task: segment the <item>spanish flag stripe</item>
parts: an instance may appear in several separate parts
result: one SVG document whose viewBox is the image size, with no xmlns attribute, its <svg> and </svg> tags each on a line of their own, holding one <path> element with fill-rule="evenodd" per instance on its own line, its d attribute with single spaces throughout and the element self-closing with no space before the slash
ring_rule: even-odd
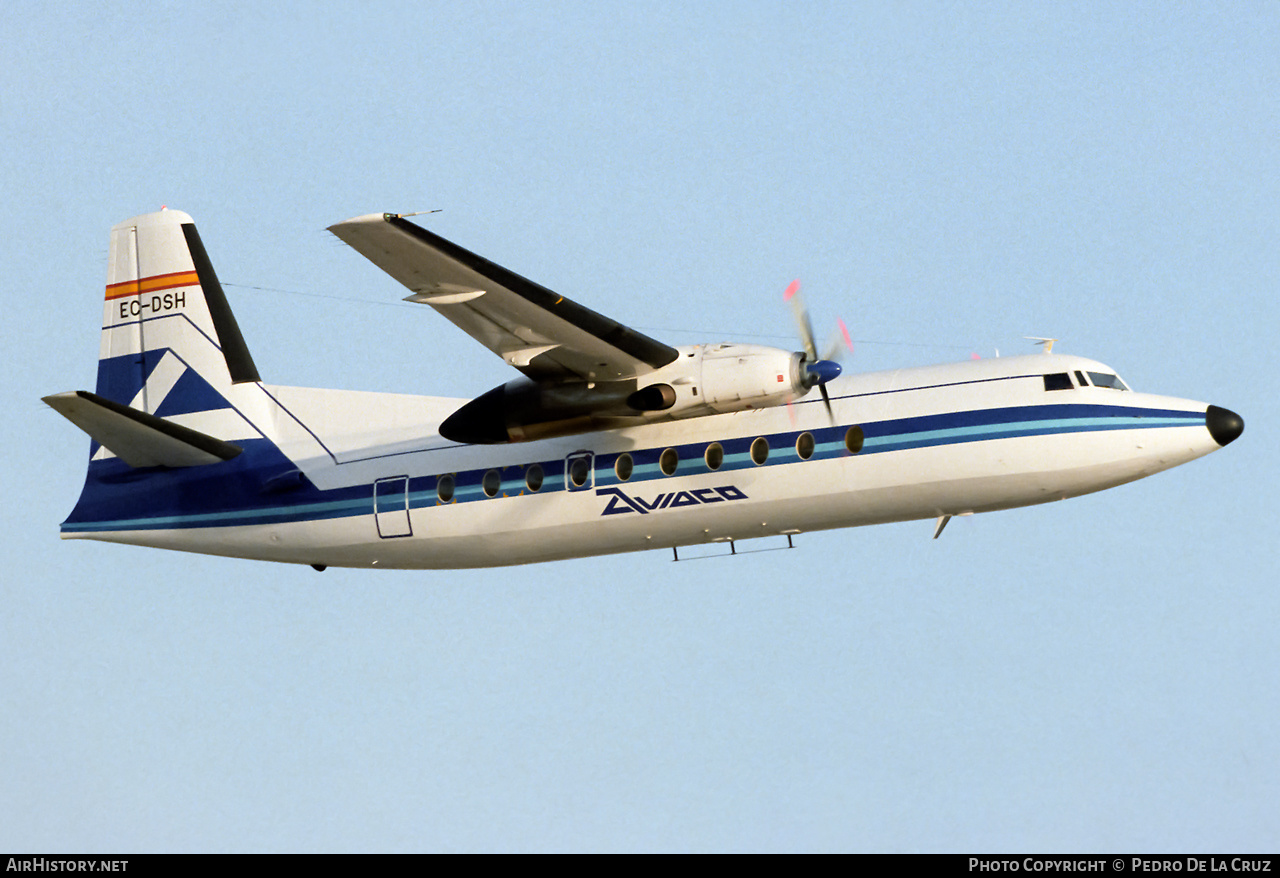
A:
<svg viewBox="0 0 1280 878">
<path fill-rule="evenodd" d="M 137 280 L 126 281 L 106 286 L 106 299 L 108 300 L 145 293 L 149 293 L 179 287 L 191 286 L 200 284 L 196 271 L 183 271 L 159 275 Z"/>
</svg>

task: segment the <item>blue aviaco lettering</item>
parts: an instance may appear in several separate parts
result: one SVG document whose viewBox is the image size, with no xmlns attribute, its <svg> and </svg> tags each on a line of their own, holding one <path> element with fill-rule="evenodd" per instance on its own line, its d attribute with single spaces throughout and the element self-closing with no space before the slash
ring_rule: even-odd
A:
<svg viewBox="0 0 1280 878">
<path fill-rule="evenodd" d="M 682 491 L 659 494 L 652 501 L 630 496 L 618 488 L 596 488 L 596 496 L 609 496 L 609 502 L 600 515 L 610 515 L 634 512 L 645 514 L 655 510 L 670 509 L 730 501 L 747 499 L 747 495 L 735 486 L 723 486 L 690 491 Z"/>
<path fill-rule="evenodd" d="M 162 295 L 153 295 L 148 298 L 143 296 L 138 296 L 119 303 L 119 318 L 138 317 L 144 312 L 159 313 L 185 307 L 185 291 L 180 291 L 176 293 L 166 293 Z"/>
</svg>

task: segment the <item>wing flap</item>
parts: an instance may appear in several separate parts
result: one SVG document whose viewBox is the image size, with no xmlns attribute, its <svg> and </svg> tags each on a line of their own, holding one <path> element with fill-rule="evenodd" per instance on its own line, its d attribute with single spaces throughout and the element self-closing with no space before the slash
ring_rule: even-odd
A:
<svg viewBox="0 0 1280 878">
<path fill-rule="evenodd" d="M 157 466 L 182 467 L 205 465 L 231 459 L 242 452 L 240 447 L 200 432 L 85 391 L 76 391 L 57 394 L 42 398 L 45 402 L 130 466 L 137 468 Z"/>
<path fill-rule="evenodd" d="M 672 362 L 679 353 L 673 348 L 557 294 L 408 221 L 392 214 L 375 214 L 351 219 L 330 227 L 330 231 L 413 292 L 407 300 L 428 304 L 472 337 L 534 380 L 617 380 L 635 377 Z"/>
</svg>

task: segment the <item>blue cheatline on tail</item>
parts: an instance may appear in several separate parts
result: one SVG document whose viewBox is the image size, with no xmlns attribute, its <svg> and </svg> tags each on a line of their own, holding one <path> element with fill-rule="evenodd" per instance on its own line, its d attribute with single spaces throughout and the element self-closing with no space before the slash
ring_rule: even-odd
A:
<svg viewBox="0 0 1280 878">
<path fill-rule="evenodd" d="M 277 469 L 292 466 L 258 425 L 271 423 L 260 392 L 251 388 L 259 376 L 189 215 L 167 210 L 123 222 L 112 229 L 96 391 L 59 394 L 45 400 L 88 433 L 93 440 L 84 491 L 63 529 L 74 531 L 77 525 L 160 514 L 166 509 L 242 503 L 235 474 L 274 465 Z M 200 469 L 218 463 L 216 476 Z"/>
</svg>

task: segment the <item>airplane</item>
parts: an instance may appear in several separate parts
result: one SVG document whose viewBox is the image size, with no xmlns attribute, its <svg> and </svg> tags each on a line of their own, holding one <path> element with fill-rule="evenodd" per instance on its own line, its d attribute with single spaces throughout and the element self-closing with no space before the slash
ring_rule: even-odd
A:
<svg viewBox="0 0 1280 878">
<path fill-rule="evenodd" d="M 416 569 L 481 568 L 655 549 L 681 548 L 770 537 L 775 541 L 812 531 L 913 520 L 933 520 L 935 539 L 952 517 L 1056 501 L 1127 483 L 1216 451 L 1242 435 L 1243 419 L 1225 407 L 1133 391 L 1105 364 L 1073 355 L 1043 353 L 844 376 L 834 359 L 820 354 L 794 284 L 788 291 L 800 321 L 801 352 L 748 344 L 669 346 L 515 274 L 395 214 L 371 214 L 336 223 L 330 231 L 411 291 L 407 301 L 428 305 L 515 368 L 520 376 L 471 400 L 280 386 L 262 381 L 190 215 L 166 208 L 112 227 L 96 387 L 43 398 L 92 438 L 85 484 L 60 536 L 209 554 L 325 567 Z"/>
</svg>

